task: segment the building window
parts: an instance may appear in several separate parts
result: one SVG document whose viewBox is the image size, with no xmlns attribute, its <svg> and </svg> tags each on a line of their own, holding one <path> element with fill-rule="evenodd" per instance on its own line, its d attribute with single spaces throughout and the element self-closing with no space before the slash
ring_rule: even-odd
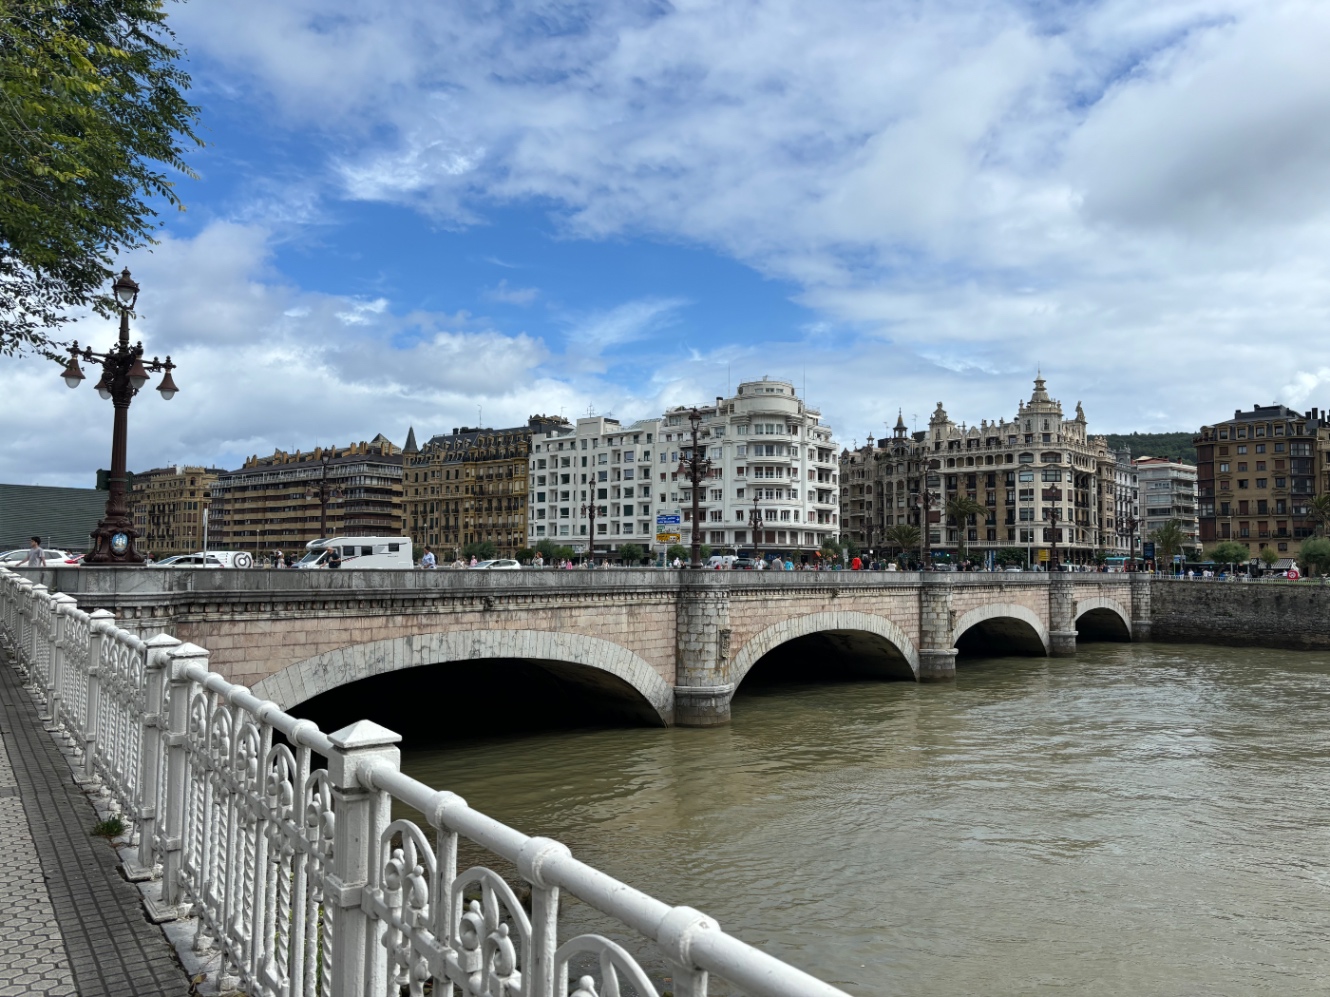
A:
<svg viewBox="0 0 1330 997">
<path fill-rule="evenodd" d="M 1238 479 L 1237 485 L 1239 489 L 1248 489 L 1248 479 Z"/>
</svg>

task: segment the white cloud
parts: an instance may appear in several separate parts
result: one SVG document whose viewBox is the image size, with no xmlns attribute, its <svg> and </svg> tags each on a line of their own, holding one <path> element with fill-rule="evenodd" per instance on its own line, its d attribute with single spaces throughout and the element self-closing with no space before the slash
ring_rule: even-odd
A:
<svg viewBox="0 0 1330 997">
<path fill-rule="evenodd" d="M 1261 397 L 1316 398 L 1302 366 L 1330 319 L 1330 59 L 1330 6 L 1310 0 L 1097 0 L 1061 5 L 994 0 L 701 3 L 510 6 L 352 4 L 349 0 L 184 5 L 172 19 L 221 81 L 290 125 L 327 134 L 342 151 L 325 164 L 344 197 L 403 202 L 447 224 L 469 224 L 493 205 L 516 201 L 552 204 L 565 233 L 595 238 L 647 236 L 704 244 L 802 287 L 802 296 L 839 334 L 810 341 L 706 348 L 749 363 L 804 359 L 831 416 L 848 424 L 963 394 L 976 416 L 1007 414 L 1039 362 L 1068 401 L 1083 393 L 1091 419 L 1113 429 L 1190 426 Z M 306 306 L 313 325 L 334 306 L 258 273 L 181 333 L 208 344 L 228 330 L 269 343 L 295 319 L 280 312 Z M 680 306 L 651 300 L 570 319 L 571 384 L 615 396 L 612 379 L 580 381 L 608 370 L 603 354 L 648 336 Z M 500 351 L 512 370 L 539 363 L 540 348 L 509 339 L 438 343 L 432 349 Z M 241 261 L 263 259 L 252 229 L 213 232 Z"/>
<path fill-rule="evenodd" d="M 139 470 L 176 462 L 202 462 L 234 467 L 249 454 L 370 438 L 379 431 L 400 444 L 413 423 L 423 434 L 468 421 L 476 405 L 509 424 L 525 423 L 532 396 L 575 412 L 581 403 L 573 390 L 543 373 L 544 346 L 532 337 L 503 335 L 465 314 L 394 313 L 386 299 L 361 300 L 302 292 L 285 284 L 267 268 L 268 242 L 263 229 L 218 222 L 191 239 L 166 237 L 153 253 L 138 253 L 127 262 L 142 287 L 131 335 L 142 340 L 149 355 L 171 353 L 180 393 L 169 403 L 147 389 L 136 398 L 130 413 L 129 460 Z M 69 391 L 59 382 L 57 365 L 29 357 L 0 365 L 0 416 L 9 437 L 0 450 L 0 481 L 91 486 L 91 469 L 109 465 L 111 410 L 91 389 Z M 75 323 L 70 335 L 101 350 L 113 342 L 115 326 L 93 316 Z"/>
<path fill-rule="evenodd" d="M 507 280 L 503 279 L 496 285 L 486 289 L 483 293 L 488 300 L 522 306 L 528 306 L 534 303 L 540 293 L 539 289 L 532 287 L 516 287 L 510 286 Z"/>
</svg>

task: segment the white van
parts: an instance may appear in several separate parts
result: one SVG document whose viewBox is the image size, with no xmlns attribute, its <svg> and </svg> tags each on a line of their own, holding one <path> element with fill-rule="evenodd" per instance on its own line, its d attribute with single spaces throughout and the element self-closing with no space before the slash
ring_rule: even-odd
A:
<svg viewBox="0 0 1330 997">
<path fill-rule="evenodd" d="M 363 537 L 347 536 L 327 538 L 311 541 L 306 546 L 307 553 L 294 567 L 303 569 L 326 568 L 330 548 L 335 547 L 339 550 L 342 569 L 362 570 L 367 569 L 399 569 L 408 570 L 414 568 L 411 539 L 406 537 Z"/>
</svg>

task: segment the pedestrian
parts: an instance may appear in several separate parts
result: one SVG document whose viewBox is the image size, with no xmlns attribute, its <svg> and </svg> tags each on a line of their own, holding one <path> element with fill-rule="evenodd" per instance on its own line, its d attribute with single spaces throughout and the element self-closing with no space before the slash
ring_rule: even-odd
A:
<svg viewBox="0 0 1330 997">
<path fill-rule="evenodd" d="M 30 548 L 26 557 L 20 564 L 24 567 L 46 567 L 46 562 L 45 553 L 41 545 L 41 539 L 37 536 L 30 537 Z"/>
<path fill-rule="evenodd" d="M 473 554 L 469 562 L 470 566 L 474 568 L 478 562 L 477 557 Z"/>
<path fill-rule="evenodd" d="M 343 566 L 339 548 L 335 545 L 329 547 L 329 553 L 326 563 L 326 567 L 330 569 L 339 569 Z"/>
<path fill-rule="evenodd" d="M 857 571 L 862 569 L 862 562 L 860 557 L 856 555 L 853 558 L 851 562 L 851 569 Z"/>
<path fill-rule="evenodd" d="M 434 570 L 436 567 L 436 557 L 428 545 L 424 547 L 424 552 L 420 563 L 422 568 L 426 570 Z"/>
<path fill-rule="evenodd" d="M 533 562 L 536 568 L 544 568 L 544 562 L 543 555 L 538 551 Z"/>
<path fill-rule="evenodd" d="M 673 561 L 672 567 L 677 570 L 682 567 L 681 560 L 677 555 Z"/>
<path fill-rule="evenodd" d="M 273 568 L 282 568 L 284 565 L 284 560 L 282 550 L 275 550 L 273 554 Z"/>
</svg>

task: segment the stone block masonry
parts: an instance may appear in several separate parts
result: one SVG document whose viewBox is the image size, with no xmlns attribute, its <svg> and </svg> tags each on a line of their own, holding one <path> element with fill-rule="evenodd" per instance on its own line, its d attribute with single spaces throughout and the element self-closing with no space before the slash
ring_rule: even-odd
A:
<svg viewBox="0 0 1330 997">
<path fill-rule="evenodd" d="M 1251 646 L 1296 649 L 1330 649 L 1330 586 L 1311 581 L 1242 583 L 1167 581 L 1156 581 L 1150 586 L 1151 638 L 1156 641 Z"/>
</svg>

